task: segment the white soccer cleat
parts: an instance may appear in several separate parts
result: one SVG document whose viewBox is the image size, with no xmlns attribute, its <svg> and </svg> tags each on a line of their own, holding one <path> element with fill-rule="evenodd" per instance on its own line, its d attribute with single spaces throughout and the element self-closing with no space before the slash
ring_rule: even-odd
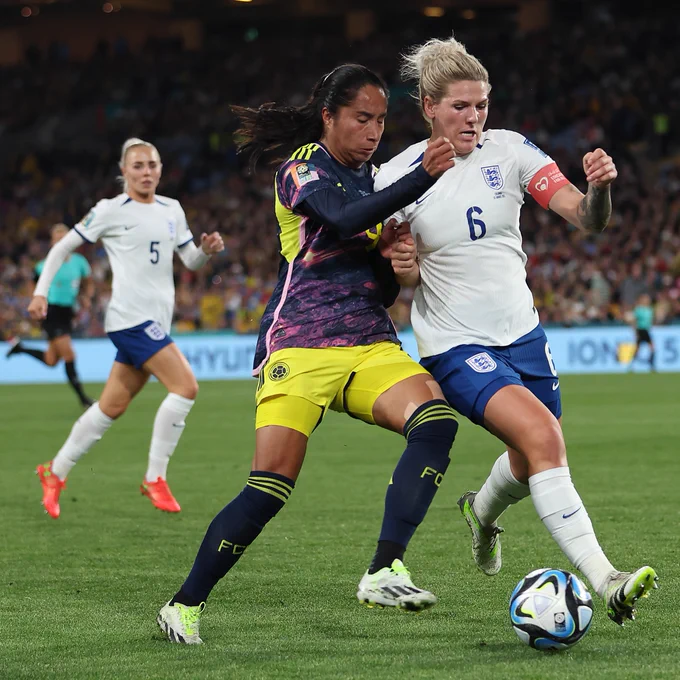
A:
<svg viewBox="0 0 680 680">
<path fill-rule="evenodd" d="M 159 626 L 171 642 L 190 645 L 203 643 L 199 635 L 199 622 L 200 616 L 205 608 L 205 601 L 197 606 L 188 606 L 178 603 L 171 605 L 169 601 L 166 605 L 162 607 L 157 616 L 157 622 Z"/>
<path fill-rule="evenodd" d="M 399 609 L 418 612 L 433 607 L 438 600 L 433 593 L 416 588 L 411 580 L 409 571 L 400 560 L 395 559 L 390 567 L 385 567 L 373 574 L 365 573 L 359 584 L 357 595 L 358 600 L 369 607 L 395 607 Z"/>
<path fill-rule="evenodd" d="M 625 572 L 617 572 L 611 576 L 605 588 L 604 600 L 607 607 L 607 615 L 618 625 L 623 626 L 626 620 L 635 620 L 636 604 L 639 599 L 648 597 L 652 589 L 658 588 L 658 577 L 653 569 L 647 565 L 633 573 Z"/>
<path fill-rule="evenodd" d="M 458 501 L 459 508 L 472 533 L 472 555 L 477 566 L 487 575 L 495 575 L 500 571 L 502 564 L 501 543 L 498 535 L 503 532 L 503 528 L 494 523 L 488 527 L 482 527 L 473 509 L 473 503 L 477 492 L 469 491 L 462 496 Z"/>
</svg>

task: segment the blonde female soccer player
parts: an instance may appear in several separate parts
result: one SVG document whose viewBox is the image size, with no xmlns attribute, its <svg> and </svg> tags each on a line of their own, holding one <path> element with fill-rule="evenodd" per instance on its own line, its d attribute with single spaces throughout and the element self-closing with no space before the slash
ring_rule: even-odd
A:
<svg viewBox="0 0 680 680">
<path fill-rule="evenodd" d="M 112 199 L 103 199 L 62 239 L 50 249 L 28 310 L 35 319 L 43 319 L 47 312 L 47 292 L 56 273 L 70 253 L 85 242 L 93 243 L 101 239 L 110 261 L 113 276 L 112 295 L 107 311 L 105 328 L 117 351 L 112 369 L 100 398 L 75 423 L 68 438 L 53 460 L 37 467 L 43 491 L 43 504 L 49 515 L 56 519 L 60 515 L 59 497 L 69 473 L 76 463 L 124 412 L 152 374 L 169 390 L 155 417 L 147 470 L 140 490 L 158 509 L 179 513 L 180 509 L 166 482 L 168 462 L 178 443 L 198 391 L 198 385 L 189 364 L 169 335 L 174 305 L 173 256 L 176 251 L 185 265 L 194 271 L 204 265 L 211 255 L 225 248 L 220 234 L 202 235 L 200 248 L 196 247 L 183 210 L 178 201 L 156 194 L 162 171 L 161 159 L 154 145 L 134 137 L 123 144 L 120 165 L 125 191 Z"/>
<path fill-rule="evenodd" d="M 585 196 L 570 183 L 551 158 L 520 134 L 507 130 L 484 130 L 491 88 L 486 68 L 454 39 L 432 40 L 412 50 L 404 59 L 404 75 L 418 82 L 418 101 L 433 138 L 445 135 L 455 146 L 456 163 L 431 190 L 396 215 L 410 223 L 413 235 L 397 248 L 395 265 L 405 283 L 417 284 L 411 318 L 423 364 L 439 382 L 452 407 L 500 438 L 509 448 L 497 461 L 480 492 L 465 494 L 458 502 L 473 534 L 473 553 L 478 566 L 487 574 L 496 574 L 502 565 L 496 520 L 508 506 L 530 495 L 541 520 L 572 564 L 582 571 L 607 605 L 610 618 L 620 624 L 633 617 L 635 602 L 655 585 L 655 570 L 645 566 L 631 574 L 614 569 L 599 544 L 586 509 L 572 482 L 560 423 L 561 407 L 559 377 L 527 283 L 519 220 L 525 193 L 582 230 L 597 233 L 606 228 L 611 212 L 610 185 L 618 175 L 613 160 L 602 148 L 586 154 L 582 162 L 589 188 Z M 427 139 L 410 147 L 380 168 L 375 188 L 388 187 L 417 163 L 428 145 Z"/>
</svg>

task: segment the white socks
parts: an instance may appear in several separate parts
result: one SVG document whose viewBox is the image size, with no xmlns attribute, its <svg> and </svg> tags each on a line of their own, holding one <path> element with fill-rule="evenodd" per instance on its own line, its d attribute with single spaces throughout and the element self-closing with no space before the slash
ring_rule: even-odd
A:
<svg viewBox="0 0 680 680">
<path fill-rule="evenodd" d="M 165 479 L 169 460 L 179 441 L 185 425 L 184 420 L 195 402 L 170 392 L 161 404 L 155 418 L 147 472 L 145 477 L 146 481 L 155 481 L 159 477 Z M 102 412 L 97 401 L 75 423 L 68 438 L 52 462 L 51 472 L 63 481 L 77 462 L 103 435 L 107 431 L 114 421 Z"/>
<path fill-rule="evenodd" d="M 603 552 L 596 538 L 592 524 L 580 497 L 573 485 L 568 467 L 558 467 L 535 474 L 528 479 L 534 505 L 539 516 L 554 539 L 575 568 L 579 569 L 586 577 L 599 596 L 603 596 L 606 583 L 609 576 L 616 571 Z"/>
<path fill-rule="evenodd" d="M 511 505 L 530 495 L 530 489 L 529 485 L 519 482 L 512 473 L 508 453 L 506 450 L 496 461 L 486 481 L 474 499 L 473 508 L 476 516 L 483 526 L 488 526 L 498 519 L 503 512 Z"/>
<path fill-rule="evenodd" d="M 59 479 L 64 480 L 79 459 L 83 455 L 98 441 L 102 438 L 103 434 L 107 431 L 114 421 L 103 413 L 97 401 L 79 418 L 73 426 L 70 435 L 53 460 L 51 470 Z"/>
<path fill-rule="evenodd" d="M 149 454 L 148 468 L 145 477 L 146 482 L 155 482 L 158 478 L 165 479 L 169 461 L 178 443 L 185 426 L 185 419 L 194 404 L 194 401 L 173 393 L 169 393 L 160 406 L 156 415 Z"/>
</svg>

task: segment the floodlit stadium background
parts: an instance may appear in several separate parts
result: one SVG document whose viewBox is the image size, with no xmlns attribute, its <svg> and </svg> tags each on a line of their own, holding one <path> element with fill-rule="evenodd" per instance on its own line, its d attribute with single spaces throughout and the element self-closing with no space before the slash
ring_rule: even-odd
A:
<svg viewBox="0 0 680 680">
<path fill-rule="evenodd" d="M 613 188 L 614 211 L 609 229 L 601 236 L 584 236 L 528 199 L 521 216 L 529 284 L 553 345 L 564 343 L 564 350 L 554 349 L 560 370 L 620 370 L 632 351 L 631 308 L 641 291 L 653 294 L 657 325 L 667 325 L 658 356 L 660 370 L 680 369 L 680 334 L 671 325 L 680 321 L 680 95 L 680 49 L 671 8 L 639 8 L 639 3 L 530 0 L 360 2 L 327 0 L 268 1 L 62 0 L 24 3 L 4 0 L 0 6 L 0 337 L 41 337 L 25 311 L 33 289 L 33 266 L 47 251 L 49 226 L 59 221 L 74 225 L 99 198 L 116 195 L 117 160 L 123 139 L 137 135 L 158 145 L 165 171 L 159 191 L 182 201 L 194 234 L 218 229 L 225 236 L 226 252 L 195 274 L 176 264 L 177 304 L 173 333 L 219 332 L 219 347 L 237 347 L 226 338 L 254 332 L 277 277 L 278 257 L 270 170 L 247 177 L 236 158 L 233 139 L 236 122 L 228 108 L 231 103 L 256 105 L 266 101 L 302 103 L 316 78 L 346 60 L 363 63 L 383 73 L 391 87 L 390 111 L 377 163 L 427 134 L 422 120 L 396 70 L 401 49 L 432 36 L 456 35 L 488 67 L 493 87 L 489 126 L 519 130 L 555 158 L 569 179 L 585 190 L 581 159 L 586 151 L 602 145 L 615 158 L 620 174 Z M 102 247 L 84 249 L 93 267 L 97 291 L 92 311 L 78 317 L 76 337 L 102 337 L 103 317 L 110 293 L 110 270 Z M 391 312 L 408 345 L 410 292 L 405 290 Z M 36 365 L 33 380 L 49 380 L 48 371 Z M 580 328 L 581 336 L 555 332 L 561 327 Z M 85 379 L 100 379 L 83 366 Z M 9 363 L 0 372 L 8 379 Z"/>
</svg>

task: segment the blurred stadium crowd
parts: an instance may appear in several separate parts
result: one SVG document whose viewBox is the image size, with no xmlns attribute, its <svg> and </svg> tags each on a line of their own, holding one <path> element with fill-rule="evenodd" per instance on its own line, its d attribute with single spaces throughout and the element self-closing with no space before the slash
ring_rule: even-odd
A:
<svg viewBox="0 0 680 680">
<path fill-rule="evenodd" d="M 0 70 L 0 327 L 3 336 L 39 334 L 25 313 L 33 287 L 33 266 L 49 249 L 48 229 L 57 221 L 73 226 L 99 198 L 116 195 L 116 165 L 121 142 L 134 135 L 156 143 L 165 164 L 160 193 L 181 199 L 194 235 L 217 230 L 225 236 L 226 251 L 198 274 L 177 267 L 176 331 L 222 329 L 242 333 L 254 331 L 276 280 L 279 260 L 273 206 L 273 174 L 265 169 L 250 178 L 240 169 L 232 141 L 236 123 L 227 106 L 232 103 L 257 105 L 266 101 L 302 103 L 316 79 L 339 63 L 355 60 L 383 73 L 391 86 L 390 111 L 377 163 L 427 135 L 424 123 L 397 73 L 398 55 L 405 47 L 432 36 L 432 23 L 399 30 L 381 31 L 364 42 L 350 45 L 339 35 L 301 33 L 297 41 L 294 27 L 277 35 L 208 42 L 200 52 L 186 52 L 178 42 L 151 42 L 141 53 L 131 54 L 124 41 L 101 46 L 87 63 L 73 63 L 58 45 L 47 54 L 32 52 L 21 66 Z M 680 165 L 674 154 L 680 152 L 680 48 L 674 23 L 661 20 L 617 21 L 605 13 L 596 12 L 574 29 L 556 25 L 549 31 L 522 36 L 475 25 L 456 34 L 489 69 L 493 88 L 489 126 L 519 130 L 552 156 L 573 182 L 585 191 L 581 159 L 585 152 L 602 145 L 616 160 L 620 175 L 613 188 L 614 211 L 610 227 L 603 235 L 584 236 L 528 199 L 521 216 L 529 282 L 544 323 L 566 325 L 623 322 L 640 293 L 652 293 L 658 323 L 680 322 Z M 84 251 L 92 265 L 97 290 L 92 310 L 79 316 L 79 335 L 103 335 L 103 314 L 110 292 L 109 267 L 99 244 Z M 398 326 L 408 326 L 410 295 L 406 290 L 391 311 Z"/>
</svg>

